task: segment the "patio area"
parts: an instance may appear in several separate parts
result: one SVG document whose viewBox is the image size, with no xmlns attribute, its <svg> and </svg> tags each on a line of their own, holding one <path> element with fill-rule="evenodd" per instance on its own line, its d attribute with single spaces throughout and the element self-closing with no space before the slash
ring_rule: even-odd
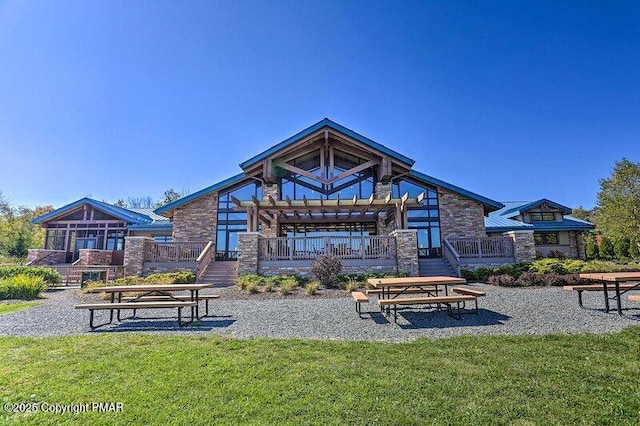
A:
<svg viewBox="0 0 640 426">
<path fill-rule="evenodd" d="M 208 317 L 191 326 L 179 327 L 174 317 L 165 310 L 157 311 L 150 310 L 139 313 L 141 318 L 103 327 L 92 332 L 88 326 L 87 313 L 73 309 L 75 305 L 87 301 L 87 295 L 80 295 L 77 289 L 66 289 L 46 292 L 40 305 L 22 311 L 0 316 L 0 335 L 45 336 L 139 331 L 172 334 L 214 334 L 237 338 L 267 337 L 272 338 L 301 338 L 343 340 L 406 341 L 422 338 L 434 339 L 465 335 L 516 335 L 574 333 L 605 333 L 618 331 L 627 326 L 640 324 L 640 304 L 629 304 L 624 317 L 604 313 L 601 294 L 585 294 L 584 301 L 585 307 L 599 307 L 593 310 L 579 308 L 574 295 L 559 288 L 536 288 L 518 289 L 497 287 L 474 283 L 472 287 L 486 292 L 477 315 L 465 315 L 458 321 L 451 318 L 444 312 L 410 308 L 399 311 L 397 325 L 380 314 L 375 303 L 371 303 L 363 309 L 375 311 L 371 318 L 360 319 L 354 310 L 351 297 L 337 297 L 280 298 L 264 300 L 245 300 L 225 298 L 223 293 L 221 299 L 212 303 L 211 310 L 215 317 Z"/>
</svg>

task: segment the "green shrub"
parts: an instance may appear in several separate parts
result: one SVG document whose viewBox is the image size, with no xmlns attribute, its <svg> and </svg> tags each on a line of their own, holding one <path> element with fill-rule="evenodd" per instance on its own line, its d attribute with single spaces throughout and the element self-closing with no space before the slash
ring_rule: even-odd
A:
<svg viewBox="0 0 640 426">
<path fill-rule="evenodd" d="M 582 272 L 583 268 L 587 265 L 587 262 L 580 260 L 575 259 L 567 262 L 564 266 L 565 269 L 568 273 L 573 274 Z"/>
<path fill-rule="evenodd" d="M 321 285 L 317 282 L 310 282 L 306 284 L 304 288 L 307 295 L 315 295 L 319 289 Z"/>
<path fill-rule="evenodd" d="M 507 275 L 506 274 L 502 275 L 496 275 L 490 276 L 488 280 L 490 284 L 498 286 L 511 287 L 515 286 L 515 281 L 516 281 L 511 275 Z"/>
<path fill-rule="evenodd" d="M 36 266 L 4 266 L 0 268 L 0 279 L 20 275 L 25 275 L 37 277 L 41 277 L 44 282 L 50 284 L 58 284 L 62 282 L 62 277 L 57 271 L 51 268 Z"/>
<path fill-rule="evenodd" d="M 241 290 L 245 290 L 249 284 L 254 284 L 257 286 L 262 283 L 263 277 L 255 274 L 246 274 L 248 275 L 239 276 L 234 280 L 236 284 Z"/>
<path fill-rule="evenodd" d="M 345 283 L 344 284 L 344 289 L 348 291 L 349 292 L 355 291 L 362 287 L 362 283 L 359 281 L 355 279 L 350 279 Z"/>
<path fill-rule="evenodd" d="M 39 297 L 42 292 L 46 290 L 47 286 L 42 277 L 25 274 L 17 274 L 19 275 L 10 276 L 0 280 L 0 300 L 11 299 L 33 299 Z"/>
<path fill-rule="evenodd" d="M 280 294 L 283 295 L 287 295 L 292 293 L 293 291 L 297 286 L 297 282 L 294 277 L 294 279 L 282 280 L 278 288 Z"/>
<path fill-rule="evenodd" d="M 539 260 L 532 263 L 529 268 L 529 272 L 541 274 L 552 273 L 565 274 L 568 272 L 565 268 L 565 262 L 559 259 L 548 258 Z"/>
<path fill-rule="evenodd" d="M 629 239 L 627 238 L 618 238 L 620 239 L 616 239 L 613 245 L 614 247 L 614 251 L 615 257 L 619 259 L 626 258 L 629 256 Z"/>
<path fill-rule="evenodd" d="M 248 282 L 245 286 L 245 291 L 249 294 L 254 294 L 258 292 L 258 283 L 256 282 Z"/>
<path fill-rule="evenodd" d="M 338 282 L 338 278 L 342 268 L 342 263 L 338 257 L 331 255 L 321 255 L 316 258 L 311 267 L 311 273 L 323 286 L 327 288 L 335 286 Z"/>
<path fill-rule="evenodd" d="M 194 273 L 189 271 L 176 271 L 174 272 L 162 273 L 158 273 L 152 274 L 148 276 L 144 279 L 144 282 L 150 284 L 188 284 L 195 283 L 196 277 Z"/>
<path fill-rule="evenodd" d="M 629 256 L 632 258 L 636 259 L 640 258 L 640 247 L 637 239 L 633 238 L 630 240 L 629 249 Z"/>
<path fill-rule="evenodd" d="M 273 292 L 275 288 L 279 283 L 277 277 L 267 277 L 262 280 L 263 284 L 263 290 L 266 292 Z"/>
</svg>

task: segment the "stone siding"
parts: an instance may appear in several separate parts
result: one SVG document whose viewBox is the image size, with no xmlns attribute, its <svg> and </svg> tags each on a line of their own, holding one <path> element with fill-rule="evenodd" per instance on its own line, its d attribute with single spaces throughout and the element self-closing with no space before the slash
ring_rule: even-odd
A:
<svg viewBox="0 0 640 426">
<path fill-rule="evenodd" d="M 266 184 L 262 186 L 263 194 L 263 200 L 268 200 L 269 195 L 275 200 L 279 200 L 280 198 L 279 188 L 278 184 Z M 272 226 L 268 226 L 264 223 L 262 223 L 262 233 L 264 237 L 278 237 L 278 223 L 277 217 Z"/>
<path fill-rule="evenodd" d="M 112 261 L 113 251 L 111 250 L 84 249 L 79 249 L 79 265 L 111 265 Z"/>
<path fill-rule="evenodd" d="M 391 235 L 396 238 L 396 244 L 397 266 L 398 273 L 406 273 L 410 276 L 419 276 L 419 271 L 417 237 L 417 230 L 395 230 Z"/>
<path fill-rule="evenodd" d="M 218 191 L 202 196 L 187 204 L 178 208 L 174 213 L 173 220 L 173 230 L 172 235 L 174 241 L 214 241 L 215 245 L 217 221 L 218 197 Z"/>
<path fill-rule="evenodd" d="M 67 251 L 61 250 L 32 249 L 31 249 L 28 249 L 28 255 L 27 262 L 37 262 L 37 265 L 51 265 L 62 264 L 66 263 Z"/>
<path fill-rule="evenodd" d="M 258 249 L 259 239 L 261 238 L 261 234 L 257 232 L 245 232 L 243 233 L 238 233 L 239 242 L 238 251 L 238 275 L 240 276 L 250 274 L 258 274 Z"/>
<path fill-rule="evenodd" d="M 536 257 L 536 249 L 533 235 L 533 231 L 509 231 L 504 234 L 508 236 L 514 241 L 514 257 L 516 263 L 529 262 L 535 261 Z"/>
<path fill-rule="evenodd" d="M 484 209 L 482 204 L 471 199 L 450 191 L 443 188 L 438 188 L 439 202 L 441 238 L 470 237 L 486 237 L 486 231 L 484 223 Z"/>
<path fill-rule="evenodd" d="M 375 187 L 374 196 L 377 199 L 383 199 L 388 195 L 392 193 L 392 183 L 390 182 L 387 183 L 377 182 Z"/>
<path fill-rule="evenodd" d="M 125 239 L 124 263 L 125 273 L 127 275 L 143 276 L 144 270 L 144 247 L 146 242 L 148 241 L 152 242 L 154 240 L 148 237 L 128 236 Z"/>
</svg>

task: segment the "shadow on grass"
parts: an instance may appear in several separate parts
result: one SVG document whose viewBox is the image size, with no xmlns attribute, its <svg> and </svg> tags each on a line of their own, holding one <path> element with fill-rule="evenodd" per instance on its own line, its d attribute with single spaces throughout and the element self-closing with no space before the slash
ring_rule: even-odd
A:
<svg viewBox="0 0 640 426">
<path fill-rule="evenodd" d="M 497 312 L 480 308 L 477 314 L 469 313 L 472 311 L 466 311 L 459 320 L 453 318 L 448 315 L 446 310 L 423 309 L 407 308 L 407 310 L 398 310 L 398 325 L 403 329 L 445 328 L 480 326 L 502 325 L 512 317 Z"/>
</svg>

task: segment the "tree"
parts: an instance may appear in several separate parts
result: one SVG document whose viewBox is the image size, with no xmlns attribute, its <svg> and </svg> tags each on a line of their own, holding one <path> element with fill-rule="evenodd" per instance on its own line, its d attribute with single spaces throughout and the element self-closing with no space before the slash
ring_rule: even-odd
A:
<svg viewBox="0 0 640 426">
<path fill-rule="evenodd" d="M 614 239 L 623 238 L 632 238 L 640 241 L 640 163 L 634 163 L 624 158 L 615 164 L 610 178 L 600 180 L 600 190 L 598 194 L 596 220 L 599 230 L 603 236 Z"/>
<path fill-rule="evenodd" d="M 629 251 L 629 239 L 625 238 L 619 238 L 614 241 L 614 249 L 615 257 L 619 259 L 625 258 L 628 257 Z"/>
<path fill-rule="evenodd" d="M 572 216 L 585 221 L 592 222 L 594 221 L 594 210 L 588 210 L 583 207 L 584 206 L 580 206 L 574 209 L 573 209 L 571 214 Z"/>
<path fill-rule="evenodd" d="M 600 242 L 599 249 L 599 257 L 605 259 L 609 259 L 613 257 L 614 255 L 614 250 L 613 245 L 610 239 L 606 237 L 602 237 Z"/>
<path fill-rule="evenodd" d="M 170 188 L 163 193 L 162 199 L 155 203 L 154 208 L 158 208 L 173 202 L 187 195 L 187 191 L 179 192 L 176 191 L 172 188 Z"/>
<path fill-rule="evenodd" d="M 629 256 L 632 258 L 636 259 L 640 257 L 640 248 L 639 243 L 637 239 L 632 238 L 630 239 L 629 250 Z"/>
<path fill-rule="evenodd" d="M 585 248 L 585 252 L 587 259 L 594 259 L 598 257 L 598 247 L 596 241 L 595 234 L 591 233 L 589 233 L 586 237 Z"/>
<path fill-rule="evenodd" d="M 52 206 L 42 206 L 31 209 L 23 206 L 15 208 L 0 194 L 0 254 L 22 258 L 27 256 L 27 252 L 29 248 L 37 248 L 42 247 L 44 236 L 44 231 L 40 226 L 30 223 L 34 218 L 54 210 Z"/>
<path fill-rule="evenodd" d="M 127 198 L 126 207 L 129 208 L 153 208 L 153 199 L 149 196 L 144 196 L 142 197 L 131 197 Z"/>
</svg>

